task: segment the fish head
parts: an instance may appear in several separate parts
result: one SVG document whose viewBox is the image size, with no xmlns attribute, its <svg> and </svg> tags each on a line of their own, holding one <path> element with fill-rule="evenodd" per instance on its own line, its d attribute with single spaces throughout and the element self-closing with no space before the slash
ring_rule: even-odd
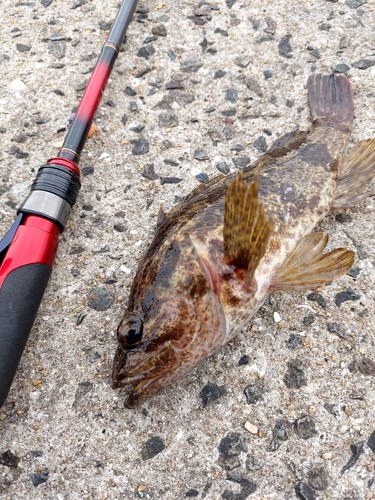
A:
<svg viewBox="0 0 375 500">
<path fill-rule="evenodd" d="M 211 286 L 209 276 L 188 234 L 179 234 L 161 245 L 157 252 L 144 260 L 139 269 L 132 286 L 128 310 L 118 326 L 117 333 L 118 344 L 113 366 L 113 388 L 120 388 L 132 384 L 137 384 L 124 404 L 128 407 L 133 407 L 159 392 L 179 379 L 205 359 L 214 353 L 225 343 L 226 325 L 224 313 L 219 301 Z"/>
</svg>

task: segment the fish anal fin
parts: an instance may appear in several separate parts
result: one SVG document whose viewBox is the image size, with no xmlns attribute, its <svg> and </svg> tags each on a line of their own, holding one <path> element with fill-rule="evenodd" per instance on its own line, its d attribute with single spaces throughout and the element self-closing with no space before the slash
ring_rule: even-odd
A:
<svg viewBox="0 0 375 500">
<path fill-rule="evenodd" d="M 256 173 L 251 183 L 248 184 L 243 181 L 242 172 L 234 178 L 229 186 L 227 192 L 225 201 L 224 222 L 223 236 L 224 244 L 224 259 L 226 263 L 247 271 L 245 283 L 249 286 L 251 285 L 255 271 L 266 250 L 268 241 L 272 230 L 272 225 L 265 215 L 264 209 L 258 198 L 258 174 Z"/>
<path fill-rule="evenodd" d="M 366 186 L 375 176 L 375 139 L 370 139 L 362 141 L 355 145 L 341 166 L 341 173 L 338 181 L 335 199 L 331 208 L 348 208 L 359 201 L 374 193 L 375 189 L 367 191 Z"/>
<path fill-rule="evenodd" d="M 314 288 L 330 280 L 340 277 L 350 270 L 354 262 L 355 254 L 353 251 L 342 248 L 336 249 L 324 254 L 323 251 L 328 241 L 328 237 L 323 233 L 317 232 L 305 236 L 286 260 L 275 277 L 270 288 L 272 290 L 295 291 L 300 291 Z"/>
</svg>

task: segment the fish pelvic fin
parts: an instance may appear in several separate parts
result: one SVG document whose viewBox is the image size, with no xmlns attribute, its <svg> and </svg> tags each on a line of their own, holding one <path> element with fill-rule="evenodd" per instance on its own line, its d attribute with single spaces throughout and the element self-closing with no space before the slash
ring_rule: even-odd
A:
<svg viewBox="0 0 375 500">
<path fill-rule="evenodd" d="M 337 186 L 335 199 L 331 208 L 347 208 L 359 201 L 374 193 L 375 189 L 366 190 L 366 186 L 375 176 L 375 140 L 371 139 L 362 141 L 355 145 L 341 166 L 341 171 Z"/>
<path fill-rule="evenodd" d="M 315 232 L 302 238 L 294 250 L 286 260 L 275 277 L 270 288 L 271 291 L 279 290 L 286 291 L 300 291 L 314 288 L 330 280 L 340 277 L 350 270 L 354 262 L 355 254 L 353 251 L 342 248 L 336 249 L 324 254 L 323 253 L 328 241 L 328 235 L 321 232 Z"/>
<path fill-rule="evenodd" d="M 345 124 L 350 127 L 354 118 L 354 107 L 352 91 L 350 82 L 345 75 L 320 75 L 318 74 L 309 76 L 307 83 L 308 99 L 313 122 L 319 121 L 332 122 L 340 124 Z"/>
<path fill-rule="evenodd" d="M 256 269 L 266 250 L 268 241 L 272 230 L 272 223 L 266 218 L 263 205 L 260 202 L 258 196 L 258 172 L 256 172 L 250 184 L 245 183 L 241 172 L 231 183 L 228 188 L 225 201 L 223 237 L 224 247 L 224 258 L 225 262 L 238 268 L 247 270 L 245 283 L 250 286 Z"/>
</svg>

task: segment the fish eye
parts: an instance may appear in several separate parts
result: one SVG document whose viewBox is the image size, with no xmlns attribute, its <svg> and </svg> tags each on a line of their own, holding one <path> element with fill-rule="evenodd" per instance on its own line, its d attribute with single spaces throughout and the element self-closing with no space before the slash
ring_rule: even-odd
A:
<svg viewBox="0 0 375 500">
<path fill-rule="evenodd" d="M 138 346 L 142 339 L 143 333 L 143 323 L 141 319 L 136 315 L 132 314 L 132 315 L 125 317 L 120 323 L 118 327 L 117 333 L 117 337 L 123 349 L 128 350 L 132 349 Z"/>
</svg>

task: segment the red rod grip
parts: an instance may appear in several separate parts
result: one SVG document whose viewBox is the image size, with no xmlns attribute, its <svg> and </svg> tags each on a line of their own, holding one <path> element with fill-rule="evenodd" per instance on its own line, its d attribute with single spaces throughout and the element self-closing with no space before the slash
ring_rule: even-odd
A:
<svg viewBox="0 0 375 500">
<path fill-rule="evenodd" d="M 58 245 L 58 239 L 60 231 L 56 224 L 46 219 L 37 216 L 29 215 L 19 227 L 7 251 L 3 261 L 0 267 L 0 288 L 8 275 L 14 270 L 24 265 L 37 263 L 44 264 L 52 267 L 55 257 Z"/>
</svg>

